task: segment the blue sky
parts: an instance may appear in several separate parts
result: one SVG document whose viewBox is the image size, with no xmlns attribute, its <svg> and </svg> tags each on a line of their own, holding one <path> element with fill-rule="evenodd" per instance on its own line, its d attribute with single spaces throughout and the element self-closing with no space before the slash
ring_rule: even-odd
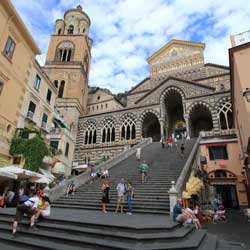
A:
<svg viewBox="0 0 250 250">
<path fill-rule="evenodd" d="M 144 0 L 41 0 L 37 1 L 31 0 L 11 0 L 41 49 L 43 53 L 39 58 L 40 63 L 44 62 L 45 57 L 49 42 L 50 36 L 53 32 L 55 19 L 63 17 L 63 13 L 69 8 L 75 7 L 80 3 L 91 19 L 90 37 L 94 40 L 92 51 L 92 63 L 90 75 L 90 85 L 108 88 L 115 93 L 128 90 L 149 75 L 146 59 L 166 43 L 172 38 L 202 42 L 206 42 L 205 59 L 206 62 L 228 65 L 228 49 L 230 46 L 229 36 L 243 31 L 250 30 L 250 4 L 248 0 Z"/>
</svg>

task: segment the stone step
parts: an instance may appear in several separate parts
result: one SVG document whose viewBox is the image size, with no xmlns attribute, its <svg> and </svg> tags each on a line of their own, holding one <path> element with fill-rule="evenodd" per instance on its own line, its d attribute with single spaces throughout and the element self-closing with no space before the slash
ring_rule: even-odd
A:
<svg viewBox="0 0 250 250">
<path fill-rule="evenodd" d="M 101 206 L 90 206 L 87 204 L 77 205 L 63 204 L 59 204 L 55 203 L 57 204 L 53 204 L 53 207 L 58 208 L 70 208 L 75 209 L 88 210 L 101 211 Z M 133 208 L 133 213 L 154 214 L 169 214 L 169 212 L 168 207 L 164 208 L 165 209 L 159 208 L 155 209 L 151 208 L 142 208 L 140 207 L 139 209 L 135 208 Z M 107 206 L 107 211 L 110 212 L 114 212 L 115 210 L 115 206 L 111 207 Z M 125 208 L 124 206 L 125 212 L 127 212 Z"/>
<path fill-rule="evenodd" d="M 147 234 L 146 238 L 142 238 L 143 242 L 136 243 L 140 240 L 135 237 L 131 238 L 131 234 L 116 235 L 104 234 L 105 230 L 91 232 L 89 229 L 85 229 L 86 232 L 77 230 L 77 232 L 71 228 L 60 228 L 54 226 L 55 230 L 51 227 L 45 226 L 39 230 L 35 232 L 24 226 L 19 226 L 18 237 L 13 240 L 9 236 L 11 230 L 9 225 L 3 224 L 1 227 L 0 239 L 18 242 L 20 244 L 25 246 L 28 245 L 38 247 L 35 249 L 61 249 L 68 249 L 73 250 L 85 246 L 90 248 L 88 249 L 122 249 L 126 250 L 141 249 L 155 250 L 166 249 L 184 249 L 180 248 L 185 246 L 191 249 L 195 249 L 200 243 L 205 235 L 205 231 L 188 230 L 182 229 L 180 231 L 168 232 L 168 237 L 162 233 L 160 237 L 158 233 L 155 239 L 152 234 L 149 239 Z M 173 244 L 173 239 L 176 242 Z"/>
</svg>

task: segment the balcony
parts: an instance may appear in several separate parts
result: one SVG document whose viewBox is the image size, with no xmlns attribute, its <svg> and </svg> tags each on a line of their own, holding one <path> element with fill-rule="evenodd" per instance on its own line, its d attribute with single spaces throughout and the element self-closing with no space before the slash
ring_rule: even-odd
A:
<svg viewBox="0 0 250 250">
<path fill-rule="evenodd" d="M 42 122 L 41 127 L 43 130 L 46 130 L 47 126 L 47 123 L 46 122 Z"/>
<path fill-rule="evenodd" d="M 50 138 L 54 138 L 56 136 L 59 140 L 62 136 L 66 136 L 73 140 L 74 140 L 74 139 L 71 133 L 68 129 L 64 128 L 52 128 L 49 133 L 50 133 L 49 136 Z"/>
<path fill-rule="evenodd" d="M 27 118 L 33 121 L 34 113 L 32 111 L 28 111 L 27 116 Z"/>
<path fill-rule="evenodd" d="M 210 131 L 202 131 L 201 130 L 200 135 L 202 138 L 207 137 L 225 136 L 232 135 L 237 135 L 237 130 L 235 129 L 228 129 L 228 130 L 212 131 L 214 130 Z"/>
</svg>

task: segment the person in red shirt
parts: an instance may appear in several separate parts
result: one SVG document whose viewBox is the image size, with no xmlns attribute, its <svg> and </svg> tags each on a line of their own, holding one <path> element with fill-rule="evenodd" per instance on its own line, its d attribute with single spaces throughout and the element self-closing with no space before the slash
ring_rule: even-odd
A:
<svg viewBox="0 0 250 250">
<path fill-rule="evenodd" d="M 172 148 L 173 142 L 173 140 L 171 136 L 169 136 L 168 141 L 168 146 Z"/>
<path fill-rule="evenodd" d="M 164 148 L 166 143 L 166 139 L 165 141 L 164 135 L 161 140 L 162 146 L 162 148 Z"/>
</svg>

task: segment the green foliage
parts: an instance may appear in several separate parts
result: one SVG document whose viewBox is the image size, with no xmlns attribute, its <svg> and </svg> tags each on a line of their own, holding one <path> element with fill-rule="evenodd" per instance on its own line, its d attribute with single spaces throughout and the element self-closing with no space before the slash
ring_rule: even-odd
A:
<svg viewBox="0 0 250 250">
<path fill-rule="evenodd" d="M 17 135 L 14 136 L 11 142 L 10 153 L 12 155 L 18 155 L 22 154 L 25 160 L 25 163 L 24 168 L 33 171 L 37 172 L 40 167 L 41 167 L 44 156 L 46 156 L 50 155 L 50 151 L 46 144 L 39 134 L 37 134 L 31 139 L 25 140 L 21 138 Z"/>
</svg>

